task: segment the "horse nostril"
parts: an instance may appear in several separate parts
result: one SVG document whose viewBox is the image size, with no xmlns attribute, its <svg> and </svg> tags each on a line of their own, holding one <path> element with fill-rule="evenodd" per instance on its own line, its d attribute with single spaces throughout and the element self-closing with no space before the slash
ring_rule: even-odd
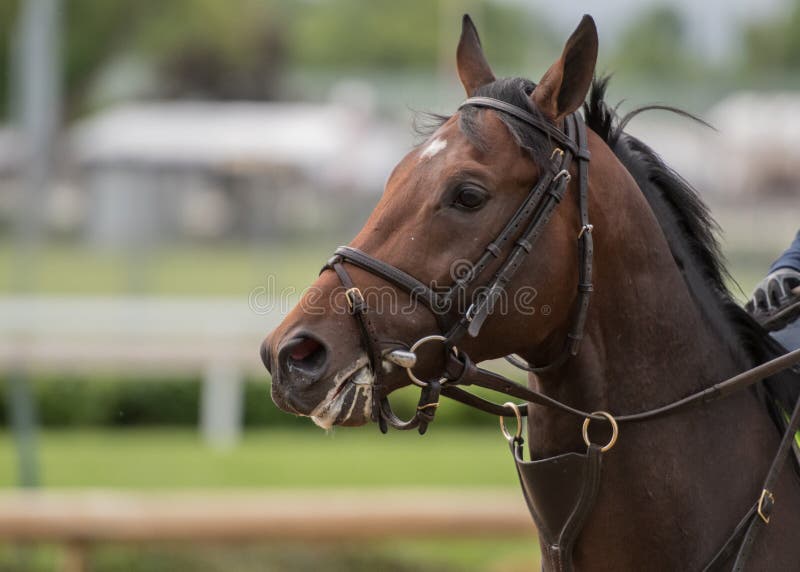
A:
<svg viewBox="0 0 800 572">
<path fill-rule="evenodd" d="M 289 359 L 307 370 L 317 370 L 324 364 L 326 357 L 326 352 L 324 347 L 317 341 L 312 338 L 299 338 L 289 346 Z"/>
<path fill-rule="evenodd" d="M 327 365 L 328 353 L 324 345 L 315 338 L 306 335 L 296 337 L 288 341 L 281 349 L 279 353 L 279 360 L 281 364 L 289 374 L 296 370 L 310 381 L 315 381 L 320 378 Z"/>
</svg>

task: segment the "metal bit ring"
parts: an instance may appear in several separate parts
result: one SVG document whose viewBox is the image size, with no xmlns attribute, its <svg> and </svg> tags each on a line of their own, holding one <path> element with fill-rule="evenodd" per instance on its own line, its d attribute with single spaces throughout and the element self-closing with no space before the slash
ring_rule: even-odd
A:
<svg viewBox="0 0 800 572">
<path fill-rule="evenodd" d="M 512 402 L 504 402 L 504 407 L 510 408 L 513 412 L 516 418 L 517 426 L 515 434 L 513 436 L 507 429 L 505 423 L 505 418 L 503 415 L 499 416 L 499 421 L 502 433 L 509 442 L 519 439 L 522 433 L 522 417 L 518 405 Z"/>
</svg>

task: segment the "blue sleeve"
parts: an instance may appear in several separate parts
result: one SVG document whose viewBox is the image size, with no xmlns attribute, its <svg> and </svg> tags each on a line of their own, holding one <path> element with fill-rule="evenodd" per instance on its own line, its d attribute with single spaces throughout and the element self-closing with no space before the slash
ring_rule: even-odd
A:
<svg viewBox="0 0 800 572">
<path fill-rule="evenodd" d="M 800 271 L 800 232 L 799 230 L 793 242 L 790 246 L 772 265 L 770 269 L 770 273 L 780 268 L 791 268 Z"/>
</svg>

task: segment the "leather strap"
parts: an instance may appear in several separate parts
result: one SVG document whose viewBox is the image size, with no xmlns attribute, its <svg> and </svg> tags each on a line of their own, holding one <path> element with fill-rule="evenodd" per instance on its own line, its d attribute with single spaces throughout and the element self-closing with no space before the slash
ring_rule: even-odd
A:
<svg viewBox="0 0 800 572">
<path fill-rule="evenodd" d="M 461 390 L 457 385 L 474 385 L 526 401 L 565 412 L 578 417 L 601 421 L 604 417 L 572 407 L 534 390 L 516 383 L 496 373 L 477 367 L 473 362 L 464 360 L 464 354 L 450 354 L 447 372 L 453 379 L 444 385 L 443 394 L 481 410 L 496 415 L 512 416 L 515 414 L 507 408 Z M 720 399 L 749 387 L 758 382 L 800 363 L 800 349 L 797 349 L 707 388 L 663 406 L 637 413 L 614 416 L 615 420 L 622 423 L 629 422 L 639 422 L 661 417 L 699 405 Z M 524 408 L 520 414 L 526 415 Z"/>
<path fill-rule="evenodd" d="M 558 165 L 551 161 L 535 186 L 530 190 L 526 199 L 520 206 L 501 232 L 492 242 L 487 245 L 484 252 L 471 266 L 470 271 L 459 277 L 454 277 L 455 281 L 448 295 L 452 297 L 462 293 L 480 276 L 491 262 L 499 257 L 511 239 L 518 234 L 524 222 L 532 217 L 541 200 L 543 194 L 562 164 Z"/>
<path fill-rule="evenodd" d="M 555 126 L 545 119 L 521 108 L 509 103 L 489 97 L 470 97 L 463 102 L 458 108 L 461 109 L 468 106 L 488 108 L 498 110 L 510 115 L 543 132 L 547 137 L 557 142 L 562 148 L 569 149 L 574 155 L 585 156 L 587 160 L 591 158 L 588 149 L 580 149 L 577 145 Z"/>
<path fill-rule="evenodd" d="M 376 372 L 376 368 L 381 367 L 382 361 L 381 351 L 377 342 L 377 333 L 369 315 L 369 308 L 360 291 L 354 284 L 349 275 L 344 268 L 341 256 L 334 256 L 329 263 L 330 267 L 335 271 L 345 289 L 345 296 L 351 312 L 359 326 L 362 343 L 367 354 L 372 370 Z M 381 431 L 385 433 L 388 428 L 380 413 L 379 403 L 386 397 L 382 395 L 383 388 L 373 386 L 372 393 L 372 419 L 378 423 Z"/>
<path fill-rule="evenodd" d="M 775 503 L 774 492 L 777 481 L 788 456 L 789 450 L 800 425 L 800 399 L 798 399 L 792 416 L 789 421 L 762 487 L 762 491 L 758 499 L 750 508 L 734 529 L 724 544 L 703 570 L 703 572 L 712 572 L 717 570 L 736 553 L 736 559 L 731 570 L 735 572 L 742 572 L 751 554 L 754 543 L 762 529 L 768 524 Z"/>
<path fill-rule="evenodd" d="M 709 563 L 703 568 L 703 572 L 712 572 L 720 569 L 719 567 L 728 561 L 731 556 L 735 553 L 739 544 L 737 544 L 748 527 L 751 521 L 752 517 L 756 515 L 757 506 L 753 505 L 741 520 L 736 526 L 731 534 Z"/>
<path fill-rule="evenodd" d="M 578 155 L 579 209 L 581 227 L 578 237 L 580 266 L 579 271 L 578 296 L 577 314 L 572 328 L 568 335 L 570 345 L 569 350 L 570 355 L 574 356 L 578 354 L 584 330 L 593 287 L 592 273 L 593 265 L 593 227 L 589 219 L 588 179 L 588 157 Z M 588 148 L 588 144 L 585 123 L 575 120 L 579 149 Z"/>
<path fill-rule="evenodd" d="M 570 453 L 536 461 L 523 461 L 523 438 L 517 437 L 509 441 L 526 503 L 542 538 L 542 555 L 553 571 L 570 572 L 572 568 L 573 545 L 595 503 L 601 477 L 602 451 L 598 445 L 590 444 L 587 449 L 584 466 L 576 466 L 577 453 Z M 707 572 L 718 570 L 736 553 L 732 572 L 743 572 L 759 534 L 769 522 L 775 503 L 774 491 L 800 424 L 800 399 L 798 399 L 766 477 L 759 497 L 736 526 L 726 541 L 702 571 Z M 560 505 L 565 503 L 571 507 L 568 518 Z M 580 492 L 575 501 L 577 481 L 581 481 Z M 547 465 L 556 465 L 552 470 Z"/>
<path fill-rule="evenodd" d="M 755 506 L 755 515 L 751 516 L 749 525 L 732 570 L 736 572 L 742 571 L 750 555 L 755 541 L 760 533 L 768 525 L 775 503 L 774 492 L 783 467 L 789 455 L 788 454 L 797 431 L 800 426 L 800 399 L 798 399 L 770 468 L 763 484 L 761 492 Z"/>
<path fill-rule="evenodd" d="M 410 295 L 412 300 L 421 302 L 437 316 L 442 313 L 444 303 L 439 294 L 417 279 L 403 271 L 371 256 L 358 249 L 348 246 L 339 246 L 334 253 L 334 258 L 337 257 L 384 279 L 391 284 L 400 288 Z M 323 269 L 324 270 L 330 267 L 330 261 Z"/>
<path fill-rule="evenodd" d="M 541 373 L 558 368 L 566 362 L 570 356 L 577 355 L 585 324 L 592 290 L 592 265 L 593 249 L 591 233 L 593 226 L 589 223 L 588 204 L 588 144 L 584 123 L 573 114 L 565 119 L 566 137 L 578 141 L 578 202 L 581 224 L 578 234 L 579 252 L 579 275 L 577 309 L 573 313 L 572 321 L 562 353 L 550 364 L 538 367 L 525 364 L 524 369 L 536 373 Z M 557 206 L 563 198 L 571 177 L 567 170 L 573 159 L 574 146 L 562 152 L 561 170 L 555 174 L 545 194 L 538 203 L 538 208 L 531 222 L 516 241 L 515 246 L 484 296 L 475 306 L 475 312 L 470 316 L 470 311 L 460 325 L 473 337 L 477 336 L 486 318 L 493 312 L 496 302 L 501 296 L 540 236 Z M 453 345 L 463 332 L 458 328 L 447 335 Z M 498 110 L 505 111 L 506 106 L 498 106 Z M 537 196 L 538 192 L 532 191 L 529 196 Z M 507 235 L 505 229 L 501 236 Z M 481 104 L 489 106 L 487 102 Z"/>
</svg>

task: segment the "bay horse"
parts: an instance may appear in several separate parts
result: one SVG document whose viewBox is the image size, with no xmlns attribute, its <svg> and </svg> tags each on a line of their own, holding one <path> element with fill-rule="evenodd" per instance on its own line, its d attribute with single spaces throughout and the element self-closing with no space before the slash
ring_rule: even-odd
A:
<svg viewBox="0 0 800 572">
<path fill-rule="evenodd" d="M 785 353 L 736 303 L 725 286 L 726 273 L 710 214 L 694 190 L 642 142 L 623 132 L 627 119 L 619 119 L 604 101 L 605 80 L 593 81 L 598 45 L 595 23 L 586 15 L 538 84 L 522 78 L 496 79 L 485 57 L 473 22 L 465 15 L 457 53 L 457 70 L 468 99 L 451 117 L 443 117 L 428 139 L 408 153 L 391 173 L 381 200 L 349 246 L 339 248 L 298 304 L 263 342 L 260 355 L 272 375 L 272 399 L 287 412 L 311 417 L 319 426 L 378 424 L 425 432 L 442 394 L 501 415 L 527 415 L 530 461 L 522 461 L 522 436 L 505 428 L 538 530 L 544 570 L 666 570 L 740 569 L 789 571 L 800 569 L 800 480 L 796 471 L 775 469 L 776 450 L 786 452 L 792 433 L 780 433 L 789 417 L 797 425 L 798 374 L 783 367 L 746 375 L 747 392 L 736 375 Z M 512 355 L 512 362 L 531 371 L 526 389 L 476 367 L 476 362 Z M 404 422 L 390 409 L 387 394 L 413 382 L 423 388 L 414 418 Z M 515 403 L 495 406 L 461 389 L 472 382 L 527 400 L 522 412 Z M 766 527 L 755 543 L 750 530 Z"/>
</svg>

